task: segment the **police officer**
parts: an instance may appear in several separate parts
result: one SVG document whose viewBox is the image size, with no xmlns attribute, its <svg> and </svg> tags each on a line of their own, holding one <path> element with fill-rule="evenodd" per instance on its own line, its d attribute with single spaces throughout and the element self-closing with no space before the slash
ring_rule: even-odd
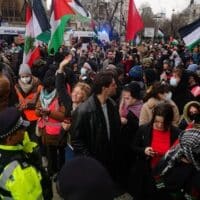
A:
<svg viewBox="0 0 200 200">
<path fill-rule="evenodd" d="M 46 199 L 42 190 L 42 175 L 37 166 L 39 166 L 37 162 L 34 150 L 38 144 L 30 141 L 26 129 L 30 123 L 24 120 L 20 115 L 20 113 L 15 107 L 9 107 L 0 112 L 0 199 L 19 200 L 41 200 Z"/>
</svg>

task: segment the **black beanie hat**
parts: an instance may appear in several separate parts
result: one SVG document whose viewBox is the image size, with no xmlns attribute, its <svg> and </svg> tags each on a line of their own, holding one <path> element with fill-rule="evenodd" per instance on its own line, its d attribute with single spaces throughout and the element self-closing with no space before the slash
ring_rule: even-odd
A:
<svg viewBox="0 0 200 200">
<path fill-rule="evenodd" d="M 91 158 L 87 157 L 79 157 L 67 162 L 63 167 L 58 175 L 58 179 L 57 183 L 58 193 L 66 200 L 113 200 L 114 197 L 113 192 L 113 184 L 111 179 L 109 175 L 103 166 L 97 161 Z"/>
<path fill-rule="evenodd" d="M 55 87 L 55 70 L 53 69 L 49 69 L 45 74 L 43 80 L 43 86 L 46 88 L 51 87 Z"/>
</svg>

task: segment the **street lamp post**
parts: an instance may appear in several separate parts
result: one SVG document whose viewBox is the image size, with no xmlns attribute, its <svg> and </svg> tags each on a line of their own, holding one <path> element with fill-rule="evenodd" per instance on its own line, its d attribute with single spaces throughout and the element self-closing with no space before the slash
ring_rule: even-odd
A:
<svg viewBox="0 0 200 200">
<path fill-rule="evenodd" d="M 174 17 L 175 9 L 172 9 L 172 13 L 171 22 L 171 34 L 174 38 L 175 37 L 175 33 L 174 24 Z"/>
<path fill-rule="evenodd" d="M 162 17 L 160 15 L 156 15 L 153 19 L 155 20 L 155 25 L 154 38 L 157 38 L 160 24 L 159 21 Z"/>
</svg>

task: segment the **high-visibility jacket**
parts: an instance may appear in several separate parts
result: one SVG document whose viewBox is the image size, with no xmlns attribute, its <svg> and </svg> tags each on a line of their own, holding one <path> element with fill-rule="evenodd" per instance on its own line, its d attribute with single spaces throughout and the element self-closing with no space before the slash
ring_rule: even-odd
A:
<svg viewBox="0 0 200 200">
<path fill-rule="evenodd" d="M 2 157 L 0 159 L 1 164 L 0 165 L 0 199 L 7 200 L 43 200 L 41 181 L 42 178 L 40 173 L 34 166 L 30 165 L 24 157 L 22 151 L 27 151 L 27 149 L 29 149 L 28 151 L 34 147 L 33 142 L 28 141 L 24 142 L 25 147 L 25 149 L 23 145 L 11 146 L 4 145 L 0 145 L 0 148 L 1 152 L 9 152 L 9 155 L 17 155 L 13 157 L 15 158 L 4 156 L 4 161 Z"/>
<path fill-rule="evenodd" d="M 59 135 L 61 130 L 61 122 L 52 118 L 48 116 L 44 116 L 46 117 L 42 117 L 38 120 L 38 124 L 37 122 L 39 128 L 44 128 L 45 130 L 46 134 L 51 135 Z M 56 98 L 54 98 L 52 102 L 49 104 L 48 109 L 51 111 L 49 112 L 54 111 L 59 111 L 60 107 L 57 96 Z"/>
<path fill-rule="evenodd" d="M 37 90 L 35 92 L 31 92 L 30 94 L 25 97 L 24 97 L 16 86 L 15 87 L 16 91 L 19 101 L 20 104 L 23 105 L 27 105 L 27 103 L 31 103 L 36 101 L 37 97 L 38 97 L 40 92 L 42 88 L 42 86 L 40 85 L 38 85 Z M 35 108 L 34 110 L 32 109 L 27 109 L 23 110 L 23 112 L 25 116 L 28 121 L 34 121 L 38 120 L 38 117 L 35 112 Z"/>
</svg>

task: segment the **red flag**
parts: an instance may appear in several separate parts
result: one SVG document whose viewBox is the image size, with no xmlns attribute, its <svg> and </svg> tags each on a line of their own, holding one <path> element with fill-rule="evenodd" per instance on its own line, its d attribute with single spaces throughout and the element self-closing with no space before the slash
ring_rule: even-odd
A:
<svg viewBox="0 0 200 200">
<path fill-rule="evenodd" d="M 130 0 L 129 2 L 129 6 L 128 19 L 126 30 L 126 41 L 128 41 L 133 40 L 137 32 L 141 31 L 143 29 L 144 25 L 140 15 L 139 14 L 135 5 L 134 0 Z"/>
</svg>

